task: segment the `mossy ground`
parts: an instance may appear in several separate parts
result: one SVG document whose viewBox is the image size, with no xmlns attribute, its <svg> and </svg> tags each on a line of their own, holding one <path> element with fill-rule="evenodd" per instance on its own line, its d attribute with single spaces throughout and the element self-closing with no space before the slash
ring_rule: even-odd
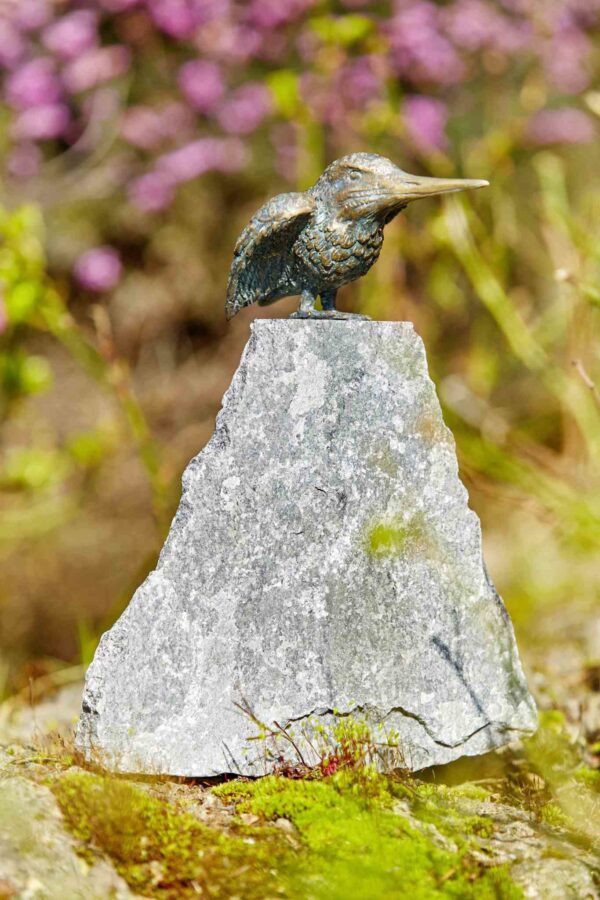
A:
<svg viewBox="0 0 600 900">
<path fill-rule="evenodd" d="M 269 897 L 360 898 L 403 897 L 410 893 L 414 899 L 457 898 L 516 900 L 523 895 L 503 867 L 487 868 L 471 858 L 479 834 L 489 834 L 493 827 L 488 819 L 462 815 L 452 808 L 444 793 L 426 784 L 420 788 L 374 772 L 343 770 L 328 778 L 291 779 L 274 775 L 254 782 L 232 782 L 213 789 L 213 794 L 233 810 L 227 831 L 210 827 L 198 820 L 189 809 L 157 799 L 141 787 L 116 778 L 85 772 L 68 773 L 52 781 L 52 788 L 71 832 L 80 842 L 82 854 L 91 860 L 95 854 L 106 854 L 133 891 L 149 897 L 172 898 L 197 896 L 258 898 Z M 395 807 L 411 797 L 411 815 Z M 432 824 L 436 831 L 421 827 Z"/>
<path fill-rule="evenodd" d="M 556 866 L 588 896 L 600 896 L 600 777 L 593 745 L 576 740 L 564 715 L 556 709 L 542 714 L 540 731 L 519 748 L 476 759 L 468 759 L 415 776 L 401 770 L 378 771 L 371 763 L 379 747 L 364 721 L 351 717 L 342 719 L 330 735 L 323 734 L 323 757 L 319 766 L 310 770 L 291 757 L 270 776 L 257 780 L 235 779 L 217 785 L 167 777 L 119 777 L 82 765 L 68 740 L 42 739 L 0 755 L 0 778 L 23 777 L 50 787 L 76 849 L 86 864 L 110 865 L 136 895 L 166 900 L 202 896 L 218 898 L 297 898 L 301 900 L 377 900 L 384 898 L 494 900 L 517 900 L 532 880 L 556 879 Z M 531 896 L 541 900 L 547 895 L 548 883 Z"/>
<path fill-rule="evenodd" d="M 272 829 L 263 829 L 256 839 L 254 829 L 233 826 L 228 834 L 205 825 L 183 807 L 150 796 L 138 786 L 115 778 L 83 772 L 67 774 L 53 783 L 53 790 L 71 833 L 81 842 L 81 852 L 89 858 L 98 853 L 107 855 L 131 889 L 145 896 L 168 898 L 207 896 L 260 898 L 278 894 L 274 872 L 283 851 L 282 842 Z"/>
</svg>

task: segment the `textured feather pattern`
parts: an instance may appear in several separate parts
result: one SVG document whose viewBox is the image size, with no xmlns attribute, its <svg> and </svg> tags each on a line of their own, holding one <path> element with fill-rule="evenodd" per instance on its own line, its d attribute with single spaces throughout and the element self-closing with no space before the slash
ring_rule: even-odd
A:
<svg viewBox="0 0 600 900">
<path fill-rule="evenodd" d="M 293 258 L 290 253 L 290 248 L 315 209 L 315 200 L 307 193 L 289 193 L 279 195 L 271 199 L 261 208 L 242 232 L 236 245 L 228 283 L 226 306 L 226 315 L 229 320 L 242 308 L 254 303 L 267 304 L 294 292 Z"/>
<path fill-rule="evenodd" d="M 329 219 L 325 210 L 325 216 L 315 215 L 299 235 L 294 248 L 296 258 L 301 260 L 305 274 L 307 285 L 319 291 L 327 289 L 335 290 L 345 284 L 355 280 L 366 273 L 377 260 L 383 241 L 383 225 L 375 219 L 366 219 L 358 222 L 344 223 L 334 218 Z"/>
</svg>

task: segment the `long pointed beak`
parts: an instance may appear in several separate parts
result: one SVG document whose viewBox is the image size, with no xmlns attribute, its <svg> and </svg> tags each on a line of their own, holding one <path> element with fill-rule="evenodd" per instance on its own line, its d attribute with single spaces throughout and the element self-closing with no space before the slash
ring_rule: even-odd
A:
<svg viewBox="0 0 600 900">
<path fill-rule="evenodd" d="M 394 184 L 394 193 L 406 202 L 416 199 L 489 186 L 489 182 L 485 180 L 461 179 L 448 179 L 402 174 Z"/>
</svg>

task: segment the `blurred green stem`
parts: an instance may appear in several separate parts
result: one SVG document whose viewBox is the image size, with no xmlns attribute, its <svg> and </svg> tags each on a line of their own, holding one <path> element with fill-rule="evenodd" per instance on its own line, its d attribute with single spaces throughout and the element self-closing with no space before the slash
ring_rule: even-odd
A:
<svg viewBox="0 0 600 900">
<path fill-rule="evenodd" d="M 545 387 L 556 396 L 566 413 L 573 418 L 585 439 L 590 458 L 594 460 L 600 460 L 600 417 L 599 412 L 590 394 L 580 382 L 576 381 L 551 361 L 545 350 L 540 346 L 519 314 L 512 301 L 475 244 L 467 216 L 467 207 L 465 201 L 455 201 L 447 206 L 444 218 L 444 240 L 464 269 L 477 295 L 493 317 L 516 357 L 530 370 L 536 373 Z"/>
<path fill-rule="evenodd" d="M 41 310 L 41 316 L 45 327 L 68 351 L 82 366 L 98 384 L 112 393 L 123 413 L 148 478 L 152 493 L 153 512 L 158 526 L 162 531 L 166 523 L 164 517 L 168 514 L 167 499 L 167 486 L 161 470 L 160 455 L 157 443 L 154 439 L 143 411 L 132 390 L 126 365 L 120 360 L 108 361 L 85 338 L 57 294 L 50 292 Z"/>
</svg>

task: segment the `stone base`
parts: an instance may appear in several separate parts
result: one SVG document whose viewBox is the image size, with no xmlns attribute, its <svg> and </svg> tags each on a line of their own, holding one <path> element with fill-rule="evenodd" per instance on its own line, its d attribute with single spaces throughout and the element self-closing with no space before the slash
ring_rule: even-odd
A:
<svg viewBox="0 0 600 900">
<path fill-rule="evenodd" d="M 352 712 L 380 725 L 375 736 L 397 732 L 397 754 L 403 765 L 415 769 L 486 751 L 536 729 L 536 711 L 521 669 L 509 616 L 487 576 L 482 559 L 480 525 L 459 479 L 453 439 L 444 424 L 421 341 L 409 323 L 311 320 L 258 320 L 218 417 L 214 437 L 184 472 L 182 501 L 157 565 L 114 627 L 103 637 L 88 673 L 77 740 L 87 755 L 121 771 L 206 776 L 231 772 L 258 776 L 273 767 L 272 753 L 296 754 L 287 738 L 256 740 L 262 722 L 267 733 L 291 732 L 303 758 L 316 761 L 307 739 L 318 721 L 329 725 Z"/>
</svg>

